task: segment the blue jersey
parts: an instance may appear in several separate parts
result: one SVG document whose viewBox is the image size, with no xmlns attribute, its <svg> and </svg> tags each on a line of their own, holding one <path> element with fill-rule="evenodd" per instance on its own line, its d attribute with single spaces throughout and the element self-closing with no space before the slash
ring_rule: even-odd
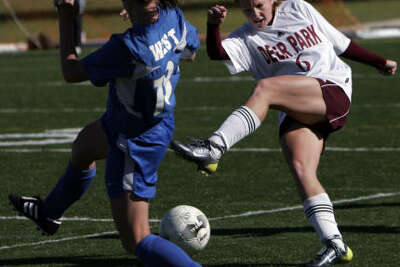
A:
<svg viewBox="0 0 400 267">
<path fill-rule="evenodd" d="M 136 25 L 129 29 L 125 33 L 113 35 L 107 43 L 102 47 L 83 59 L 83 65 L 89 76 L 90 81 L 97 86 L 103 86 L 109 83 L 109 94 L 106 111 L 101 118 L 103 129 L 108 139 L 109 149 L 107 156 L 106 181 L 108 194 L 112 198 L 120 196 L 124 191 L 128 190 L 143 198 L 154 198 L 158 176 L 157 171 L 171 139 L 174 128 L 173 110 L 176 103 L 174 91 L 180 76 L 178 64 L 183 56 L 195 53 L 199 46 L 197 31 L 191 24 L 187 22 L 179 8 L 159 9 L 159 16 L 156 23 L 148 25 Z"/>
<path fill-rule="evenodd" d="M 199 47 L 199 42 L 196 28 L 186 21 L 181 10 L 177 8 L 159 9 L 159 17 L 156 23 L 148 25 L 135 25 L 122 34 L 114 34 L 104 46 L 83 59 L 84 67 L 88 73 L 90 81 L 97 86 L 103 86 L 109 83 L 110 92 L 108 103 L 108 109 L 112 109 L 112 105 L 122 104 L 128 114 L 147 121 L 153 121 L 166 116 L 173 111 L 176 103 L 174 91 L 180 76 L 179 65 L 180 58 L 187 53 L 191 55 L 196 52 Z"/>
</svg>

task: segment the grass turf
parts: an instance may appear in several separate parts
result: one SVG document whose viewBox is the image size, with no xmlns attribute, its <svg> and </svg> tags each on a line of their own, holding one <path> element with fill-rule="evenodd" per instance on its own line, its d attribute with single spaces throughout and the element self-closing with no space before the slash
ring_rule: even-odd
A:
<svg viewBox="0 0 400 267">
<path fill-rule="evenodd" d="M 15 214 L 7 203 L 7 195 L 12 192 L 21 194 L 45 196 L 51 189 L 64 169 L 69 157 L 68 153 L 58 152 L 70 149 L 70 143 L 51 145 L 11 145 L 7 142 L 47 140 L 25 135 L 54 129 L 79 128 L 97 118 L 105 107 L 107 88 L 96 88 L 87 84 L 67 85 L 61 79 L 57 51 L 40 51 L 20 54 L 0 54 L 0 96 L 2 100 L 0 127 L 0 175 L 2 182 L 0 199 L 0 266 L 141 266 L 134 256 L 126 256 L 122 250 L 111 219 L 104 222 L 80 221 L 75 218 L 111 218 L 104 182 L 104 162 L 99 161 L 97 178 L 87 194 L 64 214 L 73 221 L 65 221 L 57 234 L 51 238 L 41 237 L 31 222 L 14 218 Z M 313 257 L 321 245 L 302 212 L 295 187 L 280 152 L 241 152 L 247 148 L 278 148 L 276 115 L 272 112 L 257 132 L 236 146 L 238 150 L 229 153 L 222 159 L 219 171 L 214 176 L 204 177 L 195 172 L 195 166 L 183 161 L 169 151 L 161 165 L 157 197 L 151 201 L 150 218 L 158 219 L 170 208 L 179 204 L 193 205 L 204 211 L 211 220 L 212 234 L 210 242 L 205 250 L 192 256 L 204 266 L 299 266 Z M 351 63 L 354 74 L 354 94 L 351 115 L 346 127 L 330 137 L 319 170 L 320 179 L 333 200 L 353 199 L 384 193 L 396 193 L 393 195 L 336 204 L 336 216 L 346 241 L 356 254 L 351 266 L 397 267 L 400 257 L 393 248 L 397 247 L 400 228 L 398 209 L 400 205 L 400 187 L 398 182 L 400 154 L 399 125 L 399 77 L 380 77 L 375 70 L 356 63 Z M 244 103 L 254 83 L 246 74 L 239 75 L 239 81 L 232 81 L 222 63 L 208 61 L 203 47 L 195 63 L 182 63 L 182 77 L 177 89 L 176 127 L 175 138 L 183 141 L 188 136 L 207 137 L 233 109 Z M 398 50 L 400 38 L 375 41 L 362 41 L 362 45 L 389 58 L 400 61 Z M 249 211 L 270 211 L 257 215 L 218 219 L 213 218 L 241 214 Z M 215 78 L 212 82 L 201 81 L 200 77 Z M 158 222 L 151 225 L 154 232 L 158 233 Z M 18 137 L 3 136 L 7 133 L 22 134 Z M 54 243 L 41 244 L 46 240 Z M 343 148 L 339 152 L 332 148 Z"/>
</svg>

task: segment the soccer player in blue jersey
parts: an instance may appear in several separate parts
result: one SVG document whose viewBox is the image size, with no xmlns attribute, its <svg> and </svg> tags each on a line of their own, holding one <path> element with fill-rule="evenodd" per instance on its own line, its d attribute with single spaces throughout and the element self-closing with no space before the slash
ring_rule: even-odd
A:
<svg viewBox="0 0 400 267">
<path fill-rule="evenodd" d="M 199 45 L 197 31 L 184 17 L 180 9 L 176 7 L 176 0 L 123 0 L 123 6 L 133 26 L 121 34 L 114 34 L 105 45 L 82 60 L 78 60 L 73 41 L 73 19 L 77 15 L 74 0 L 55 0 L 59 16 L 61 65 L 64 78 L 69 83 L 89 80 L 96 86 L 110 85 L 106 112 L 98 119 L 83 128 L 73 144 L 71 159 L 65 173 L 44 201 L 34 197 L 27 197 L 11 194 L 9 198 L 16 209 L 37 224 L 42 231 L 48 234 L 55 234 L 60 224 L 60 219 L 69 206 L 81 197 L 90 185 L 96 172 L 95 160 L 107 158 L 106 171 L 106 184 L 115 223 L 120 235 L 123 247 L 130 253 L 134 253 L 147 266 L 163 266 L 196 267 L 200 265 L 192 260 L 184 251 L 172 243 L 158 236 L 151 234 L 148 219 L 149 199 L 156 195 L 157 170 L 172 137 L 174 125 L 175 88 L 180 76 L 179 63 L 182 59 L 193 60 Z"/>
</svg>

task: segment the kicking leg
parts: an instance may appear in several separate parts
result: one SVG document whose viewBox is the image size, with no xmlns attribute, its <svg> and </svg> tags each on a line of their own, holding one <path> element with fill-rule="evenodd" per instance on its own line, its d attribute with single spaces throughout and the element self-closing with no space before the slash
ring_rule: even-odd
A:
<svg viewBox="0 0 400 267">
<path fill-rule="evenodd" d="M 230 115 L 217 131 L 213 135 L 210 140 L 220 145 L 224 146 L 228 149 L 245 137 L 254 132 L 265 118 L 271 108 L 285 112 L 293 118 L 300 122 L 307 124 L 313 124 L 325 120 L 326 108 L 319 82 L 316 79 L 302 76 L 281 76 L 277 77 L 269 78 L 259 80 L 251 95 L 245 105 Z M 236 112 L 242 109 L 249 112 Z"/>
<path fill-rule="evenodd" d="M 302 76 L 281 76 L 277 77 L 269 78 L 259 80 L 251 95 L 245 105 L 234 111 L 223 123 L 217 131 L 207 140 L 193 144 L 185 144 L 175 140 L 171 143 L 171 147 L 179 154 L 186 159 L 195 162 L 204 174 L 215 172 L 222 154 L 238 142 L 255 131 L 268 114 L 270 108 L 276 109 L 285 112 L 300 122 L 307 124 L 313 124 L 325 120 L 326 108 L 319 82 L 316 79 Z"/>
</svg>

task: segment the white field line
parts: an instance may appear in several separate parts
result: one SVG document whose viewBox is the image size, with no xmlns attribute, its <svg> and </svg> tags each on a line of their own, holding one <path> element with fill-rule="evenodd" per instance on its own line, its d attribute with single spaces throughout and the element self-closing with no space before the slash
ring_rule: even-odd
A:
<svg viewBox="0 0 400 267">
<path fill-rule="evenodd" d="M 220 82 L 225 82 L 229 81 L 232 82 L 240 82 L 255 81 L 255 79 L 248 75 L 243 75 L 241 76 L 199 76 L 191 78 L 181 78 L 179 82 L 209 83 Z M 353 78 L 358 79 L 358 78 L 365 79 L 399 79 L 400 77 L 399 75 L 389 76 L 383 76 L 377 73 L 375 74 L 353 73 Z M 31 86 L 64 86 L 68 84 L 64 81 L 60 80 L 58 81 L 40 82 L 31 84 Z M 69 83 L 68 86 L 94 86 L 88 81 L 77 83 Z M 1 72 L 21 72 L 20 68 L 1 68 Z M 28 85 L 23 82 L 17 82 L 13 83 L 7 83 L 7 85 L 12 86 L 22 86 L 24 87 Z M 22 70 L 26 72 L 31 71 L 43 71 L 43 68 L 25 68 Z M 46 70 L 50 70 L 47 67 Z"/>
<path fill-rule="evenodd" d="M 36 140 L 16 141 L 10 141 L 0 142 L 0 147 L 19 146 L 35 146 L 46 145 L 61 144 L 72 143 L 74 139 L 75 138 L 67 138 L 63 139 L 56 139 Z"/>
<path fill-rule="evenodd" d="M 115 231 L 109 232 L 98 233 L 87 235 L 63 238 L 37 242 L 29 243 L 25 243 L 17 244 L 9 246 L 1 246 L 0 251 L 15 248 L 31 246 L 36 246 L 67 241 L 83 239 L 113 234 L 118 233 Z M 294 206 L 275 209 L 268 210 L 248 211 L 243 213 L 231 215 L 209 218 L 209 221 L 213 221 L 237 218 L 247 217 L 264 214 L 269 214 L 303 209 L 303 205 L 298 205 Z M 344 199 L 333 201 L 333 204 L 340 204 L 356 202 L 375 199 L 386 198 L 392 197 L 400 195 L 400 192 L 394 192 L 390 193 L 380 193 L 372 195 L 365 196 L 361 196 L 356 198 Z M 111 222 L 111 219 L 103 219 L 83 218 L 73 217 L 71 218 L 62 218 L 63 221 L 84 221 L 107 222 Z M 17 216 L 11 216 L 1 217 L 0 215 L 0 220 L 5 220 L 22 219 L 25 217 Z M 152 219 L 149 221 L 158 223 L 161 221 L 158 219 Z"/>
<path fill-rule="evenodd" d="M 70 149 L 65 148 L 47 149 L 46 148 L 34 149 L 25 148 L 19 149 L 14 147 L 23 146 L 37 146 L 72 143 L 78 133 L 82 129 L 78 128 L 68 128 L 66 129 L 60 129 L 46 130 L 40 133 L 24 133 L 0 134 L 0 152 L 9 153 L 31 153 L 46 152 L 69 153 Z M 400 148 L 390 147 L 326 147 L 326 151 L 345 152 L 399 152 Z M 281 152 L 281 148 L 232 148 L 230 152 L 258 152 L 262 153 Z M 168 151 L 171 152 L 170 148 Z"/>
<path fill-rule="evenodd" d="M 0 149 L 0 152 L 5 153 L 45 153 L 70 153 L 71 151 L 71 149 Z"/>
<path fill-rule="evenodd" d="M 269 210 L 250 211 L 239 214 L 233 215 L 229 215 L 211 218 L 209 220 L 211 221 L 227 219 L 234 218 L 246 217 L 263 214 L 277 213 L 280 212 L 296 210 L 303 209 L 303 205 L 298 205 L 294 206 Z M 394 192 L 390 193 L 380 193 L 372 195 L 367 196 L 363 196 L 355 198 L 348 199 L 344 199 L 333 201 L 333 204 L 339 204 L 356 202 L 366 200 L 377 199 L 382 198 L 386 198 L 400 195 L 400 192 Z"/>
<path fill-rule="evenodd" d="M 51 109 L 47 108 L 0 108 L 0 113 L 8 114 L 19 113 L 17 114 L 26 113 L 51 113 L 55 112 L 62 113 L 81 113 L 86 112 L 84 113 L 91 112 L 104 112 L 106 108 L 55 108 Z"/>
<path fill-rule="evenodd" d="M 353 148 L 347 147 L 326 147 L 324 150 L 334 152 L 400 152 L 400 148 L 384 147 L 377 147 L 373 148 L 363 147 L 357 147 Z M 0 151 L 2 153 L 70 153 L 72 149 L 66 148 L 44 149 L 38 148 L 39 149 L 20 148 L 22 149 L 14 148 L 2 148 Z M 272 153 L 281 152 L 281 148 L 239 148 L 235 149 L 232 149 L 228 151 L 238 153 L 242 152 L 263 153 Z M 39 145 L 39 143 L 28 143 L 30 142 L 22 143 L 22 142 L 17 144 L 17 146 L 30 145 Z M 168 149 L 167 152 L 174 152 L 170 149 Z M 0 142 L 0 147 L 4 145 Z"/>
<path fill-rule="evenodd" d="M 95 108 L 45 108 L 0 108 L 0 114 L 12 114 L 19 113 L 17 114 L 28 113 L 78 113 L 97 113 L 104 112 L 105 108 L 96 107 L 98 108 Z M 209 106 L 189 107 L 180 107 L 178 104 L 177 110 L 182 111 L 204 111 L 227 110 L 232 110 L 236 107 Z M 389 103 L 387 104 L 356 104 L 352 105 L 352 108 L 366 108 L 370 109 L 375 108 L 400 108 L 400 103 Z"/>
<path fill-rule="evenodd" d="M 348 147 L 326 147 L 325 149 L 326 151 L 341 152 L 400 152 L 400 148 L 384 147 L 356 147 L 352 148 Z M 263 153 L 278 152 L 283 151 L 279 148 L 236 148 L 238 149 L 232 148 L 234 149 L 229 150 L 229 152 L 256 152 Z"/>
<path fill-rule="evenodd" d="M 188 78 L 184 78 L 180 79 L 180 82 L 185 83 L 213 83 L 224 82 L 222 83 L 229 82 L 243 82 L 256 81 L 250 76 L 199 76 L 201 77 Z M 352 78 L 359 79 L 400 79 L 400 75 L 390 76 L 384 76 L 377 74 L 370 74 L 354 73 Z M 29 86 L 32 87 L 53 87 L 66 86 L 67 83 L 63 81 L 51 81 L 53 82 L 48 82 L 30 83 Z M 27 87 L 27 83 L 22 82 L 18 82 L 12 83 L 9 82 L 4 84 L 0 84 L 0 87 Z M 67 84 L 70 86 L 94 86 L 88 81 L 84 82 Z"/>
<path fill-rule="evenodd" d="M 30 243 L 25 243 L 17 244 L 9 246 L 4 246 L 0 247 L 0 251 L 3 250 L 16 248 L 32 246 L 36 246 L 48 244 L 63 242 L 68 241 L 83 239 L 96 237 L 114 234 L 118 233 L 115 231 L 111 231 L 113 232 L 107 232 L 91 234 L 87 235 L 70 237 L 58 239 L 48 240 Z"/>
<path fill-rule="evenodd" d="M 64 221 L 71 221 L 75 222 L 79 221 L 88 222 L 113 222 L 113 219 L 109 218 L 99 218 L 79 217 L 63 217 L 59 220 Z M 24 216 L 0 216 L 0 220 L 29 220 Z M 150 219 L 148 220 L 152 223 L 158 223 L 161 221 L 158 219 Z"/>
<path fill-rule="evenodd" d="M 80 129 L 75 128 L 73 129 L 63 129 L 47 130 L 43 132 L 39 133 L 24 133 L 4 134 L 0 134 L 0 140 L 11 139 L 6 141 L 0 141 L 0 147 L 21 146 L 31 146 L 46 145 L 61 144 L 72 143 L 74 140 Z M 25 139 L 21 141 L 16 141 L 15 139 Z M 39 140 L 30 140 L 32 139 L 41 139 Z"/>
</svg>

